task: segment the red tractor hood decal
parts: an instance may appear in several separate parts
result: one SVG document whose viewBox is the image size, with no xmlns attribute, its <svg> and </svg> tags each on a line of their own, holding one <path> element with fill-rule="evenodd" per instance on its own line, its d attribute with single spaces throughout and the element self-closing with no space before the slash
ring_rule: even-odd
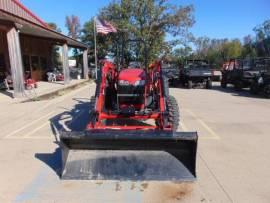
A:
<svg viewBox="0 0 270 203">
<path fill-rule="evenodd" d="M 120 71 L 119 75 L 118 80 L 123 80 L 127 81 L 131 84 L 133 84 L 137 81 L 144 80 L 146 79 L 146 74 L 144 70 L 143 69 L 135 68 L 127 68 L 129 69 L 124 69 Z"/>
</svg>

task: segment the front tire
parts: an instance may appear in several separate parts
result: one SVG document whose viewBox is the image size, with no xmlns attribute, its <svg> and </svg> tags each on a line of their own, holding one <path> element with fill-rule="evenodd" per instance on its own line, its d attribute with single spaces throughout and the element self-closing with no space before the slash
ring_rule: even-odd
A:
<svg viewBox="0 0 270 203">
<path fill-rule="evenodd" d="M 208 80 L 206 83 L 206 89 L 212 89 L 212 80 Z"/>
<path fill-rule="evenodd" d="M 254 95 L 258 94 L 259 90 L 258 84 L 254 82 L 254 83 L 251 84 L 250 89 L 250 93 Z"/>
<path fill-rule="evenodd" d="M 270 84 L 269 84 L 265 86 L 264 91 L 264 95 L 266 98 L 270 98 Z"/>
<path fill-rule="evenodd" d="M 226 80 L 222 79 L 221 82 L 221 87 L 225 89 L 226 87 L 227 89 L 227 84 Z"/>
<path fill-rule="evenodd" d="M 192 89 L 193 87 L 193 83 L 190 79 L 188 82 L 188 89 Z"/>
<path fill-rule="evenodd" d="M 234 85 L 235 90 L 240 91 L 242 90 L 243 86 L 243 85 L 242 81 L 236 81 Z"/>
</svg>

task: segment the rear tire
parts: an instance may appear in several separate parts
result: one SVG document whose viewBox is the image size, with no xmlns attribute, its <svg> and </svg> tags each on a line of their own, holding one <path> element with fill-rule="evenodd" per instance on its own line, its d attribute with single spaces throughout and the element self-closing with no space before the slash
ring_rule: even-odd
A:
<svg viewBox="0 0 270 203">
<path fill-rule="evenodd" d="M 192 89 L 193 87 L 193 83 L 190 79 L 188 82 L 188 89 Z"/>
<path fill-rule="evenodd" d="M 210 80 L 209 79 L 206 83 L 206 89 L 212 89 L 212 81 Z"/>
<path fill-rule="evenodd" d="M 227 82 L 226 81 L 222 79 L 221 82 L 221 87 L 225 89 L 226 87 L 227 89 Z"/>
<path fill-rule="evenodd" d="M 270 84 L 269 84 L 265 86 L 264 91 L 264 95 L 266 98 L 270 98 Z"/>
<path fill-rule="evenodd" d="M 236 81 L 234 85 L 235 90 L 240 91 L 242 90 L 243 86 L 243 85 L 242 81 Z"/>
<path fill-rule="evenodd" d="M 171 83 L 172 87 L 177 87 L 178 83 L 179 82 L 175 79 L 173 79 Z"/>
<path fill-rule="evenodd" d="M 257 84 L 257 82 L 256 84 L 255 82 L 251 84 L 250 89 L 250 93 L 254 95 L 258 94 L 259 90 L 259 88 Z"/>
</svg>

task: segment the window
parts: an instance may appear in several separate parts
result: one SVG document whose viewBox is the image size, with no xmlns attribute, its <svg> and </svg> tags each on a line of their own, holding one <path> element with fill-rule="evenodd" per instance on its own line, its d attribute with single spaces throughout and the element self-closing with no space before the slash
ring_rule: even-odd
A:
<svg viewBox="0 0 270 203">
<path fill-rule="evenodd" d="M 23 55 L 23 61 L 24 71 L 31 71 L 30 63 L 30 59 L 29 55 Z"/>
<path fill-rule="evenodd" d="M 31 63 L 32 71 L 37 71 L 35 70 L 39 69 L 39 57 L 37 56 L 31 56 Z"/>
<path fill-rule="evenodd" d="M 5 63 L 5 59 L 4 54 L 0 54 L 0 71 L 5 71 L 6 67 Z"/>
<path fill-rule="evenodd" d="M 6 69 L 5 64 L 5 59 L 4 54 L 0 54 L 0 82 L 5 79 L 5 73 Z"/>
<path fill-rule="evenodd" d="M 40 57 L 40 66 L 42 70 L 47 70 L 47 61 L 46 57 Z"/>
</svg>

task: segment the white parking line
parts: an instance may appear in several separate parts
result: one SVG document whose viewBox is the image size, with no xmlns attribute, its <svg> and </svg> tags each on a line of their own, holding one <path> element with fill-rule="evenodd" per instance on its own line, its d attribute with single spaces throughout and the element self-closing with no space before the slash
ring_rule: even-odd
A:
<svg viewBox="0 0 270 203">
<path fill-rule="evenodd" d="M 216 139 L 216 140 L 220 139 L 220 136 L 217 135 L 204 121 L 199 118 L 198 117 L 195 113 L 188 109 L 185 109 L 185 111 L 189 113 L 196 121 L 197 119 L 197 123 L 198 121 L 202 127 L 203 126 L 208 132 L 210 136 L 201 136 L 200 139 L 202 138 L 203 139 Z"/>
<path fill-rule="evenodd" d="M 27 128 L 36 123 L 49 116 L 53 114 L 55 112 L 53 111 L 52 111 L 48 113 L 43 116 L 41 116 L 41 117 L 37 119 L 32 121 L 33 122 L 30 122 L 22 127 L 10 133 L 3 138 L 9 138 L 13 136 L 17 133 Z"/>
<path fill-rule="evenodd" d="M 181 122 L 180 120 L 180 127 L 181 127 L 183 131 L 188 131 L 188 129 L 182 120 Z"/>
<path fill-rule="evenodd" d="M 17 136 L 19 137 L 10 137 L 5 139 L 12 140 L 36 140 L 40 139 L 43 140 L 41 139 L 48 140 L 49 140 L 53 138 L 54 137 L 42 136 L 37 136 L 25 137 L 21 137 Z"/>
<path fill-rule="evenodd" d="M 37 137 L 35 136 L 30 136 L 48 124 L 50 124 L 49 120 L 48 122 L 47 120 L 46 122 L 39 126 L 33 130 L 29 132 L 29 133 L 22 137 L 24 138 L 28 138 Z"/>
<path fill-rule="evenodd" d="M 24 129 L 19 129 L 13 132 L 4 138 L 9 139 L 51 139 L 52 137 L 50 133 L 49 134 L 48 132 L 49 136 L 41 136 L 33 135 L 33 134 L 47 125 L 50 124 L 50 121 L 47 121 L 45 122 L 34 129 L 25 135 L 23 136 L 11 136 Z M 82 111 L 78 111 L 78 113 L 74 116 L 72 120 L 73 121 L 79 118 L 85 111 L 86 110 L 80 110 Z M 70 130 L 65 125 L 63 126 L 65 130 Z M 71 118 L 73 117 L 68 117 L 67 119 Z M 46 115 L 42 117 L 44 118 Z M 32 124 L 34 123 L 36 122 L 32 122 Z M 39 120 L 41 120 L 40 118 Z M 47 115 L 48 117 L 48 114 Z"/>
</svg>

